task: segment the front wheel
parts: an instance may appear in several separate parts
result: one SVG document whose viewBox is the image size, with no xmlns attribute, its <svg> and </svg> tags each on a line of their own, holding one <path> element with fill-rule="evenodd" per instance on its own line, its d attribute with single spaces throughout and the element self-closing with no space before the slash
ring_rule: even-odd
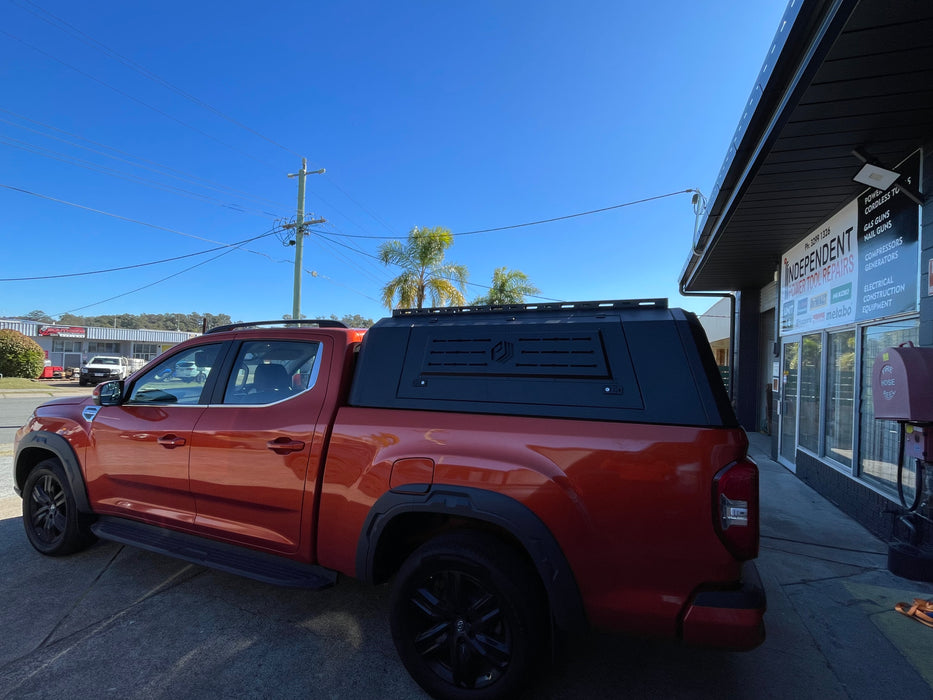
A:
<svg viewBox="0 0 933 700">
<path fill-rule="evenodd" d="M 392 595 L 390 618 L 392 636 L 400 657 L 412 677 L 433 697 L 462 700 L 490 700 L 515 696 L 527 682 L 541 656 L 546 638 L 546 608 L 540 582 L 532 569 L 516 551 L 491 536 L 478 533 L 451 533 L 432 540 L 415 551 L 400 568 Z"/>
<path fill-rule="evenodd" d="M 55 459 L 48 459 L 39 463 L 29 474 L 23 487 L 23 522 L 27 537 L 34 548 L 45 555 L 60 556 L 80 551 L 90 545 L 95 539 L 89 528 L 86 517 L 78 512 L 62 466 Z"/>
</svg>

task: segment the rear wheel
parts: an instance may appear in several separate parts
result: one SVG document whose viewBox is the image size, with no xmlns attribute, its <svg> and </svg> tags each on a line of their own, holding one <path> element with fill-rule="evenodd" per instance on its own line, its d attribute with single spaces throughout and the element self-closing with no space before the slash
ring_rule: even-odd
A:
<svg viewBox="0 0 933 700">
<path fill-rule="evenodd" d="M 518 553 L 492 536 L 476 533 L 452 533 L 428 542 L 409 557 L 399 571 L 392 596 L 390 619 L 393 638 L 400 657 L 411 675 L 429 693 L 436 698 L 486 700 L 515 696 L 526 683 L 540 658 L 546 636 L 546 609 L 539 579 Z"/>
<path fill-rule="evenodd" d="M 96 539 L 90 531 L 87 517 L 78 512 L 62 466 L 55 459 L 48 459 L 39 463 L 29 474 L 23 487 L 23 523 L 28 538 L 33 547 L 42 553 L 51 556 L 59 556 L 73 553 L 84 549 Z"/>
</svg>

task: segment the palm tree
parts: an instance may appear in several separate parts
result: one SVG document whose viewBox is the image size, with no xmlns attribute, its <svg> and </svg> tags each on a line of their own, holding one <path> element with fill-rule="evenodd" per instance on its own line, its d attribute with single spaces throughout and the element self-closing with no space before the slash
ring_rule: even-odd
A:
<svg viewBox="0 0 933 700">
<path fill-rule="evenodd" d="M 445 251 L 453 244 L 453 236 L 449 230 L 443 227 L 423 228 L 415 227 L 409 233 L 407 242 L 390 241 L 380 245 L 378 252 L 380 260 L 386 265 L 393 264 L 403 268 L 402 273 L 387 283 L 383 289 L 382 301 L 389 308 L 422 308 L 427 297 L 433 306 L 465 305 L 465 298 L 462 291 L 469 275 L 466 266 L 444 262 Z"/>
<path fill-rule="evenodd" d="M 487 294 L 475 300 L 473 304 L 484 305 L 519 304 L 525 302 L 525 296 L 539 294 L 540 290 L 531 283 L 526 274 L 518 270 L 509 271 L 506 267 L 498 267 L 493 274 L 492 285 Z"/>
</svg>

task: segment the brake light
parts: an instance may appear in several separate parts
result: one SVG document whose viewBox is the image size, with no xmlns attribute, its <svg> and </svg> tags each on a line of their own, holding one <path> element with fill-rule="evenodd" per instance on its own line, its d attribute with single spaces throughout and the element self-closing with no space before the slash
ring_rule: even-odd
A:
<svg viewBox="0 0 933 700">
<path fill-rule="evenodd" d="M 714 526 L 719 537 L 731 554 L 741 561 L 754 558 L 758 555 L 759 535 L 759 513 L 758 470 L 756 465 L 747 458 L 725 467 L 716 474 L 713 481 L 713 514 Z"/>
</svg>

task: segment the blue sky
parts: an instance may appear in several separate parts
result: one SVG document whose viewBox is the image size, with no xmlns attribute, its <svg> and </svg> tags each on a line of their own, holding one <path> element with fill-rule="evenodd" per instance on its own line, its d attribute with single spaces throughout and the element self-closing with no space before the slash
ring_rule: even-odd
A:
<svg viewBox="0 0 933 700">
<path fill-rule="evenodd" d="M 524 271 L 546 299 L 567 300 L 669 297 L 671 304 L 702 312 L 715 300 L 681 298 L 676 290 L 696 223 L 687 188 L 709 193 L 786 4 L 784 0 L 720 0 L 716 3 L 603 1 L 345 2 L 237 2 L 0 0 L 0 279 L 87 272 L 187 255 L 261 236 L 295 213 L 300 156 L 327 173 L 308 177 L 306 212 L 327 219 L 306 239 L 301 309 L 304 316 L 385 315 L 380 288 L 399 271 L 372 258 L 384 238 L 404 239 L 412 226 L 443 226 L 457 234 L 555 218 L 679 192 L 653 201 L 552 223 L 458 237 L 447 258 L 470 269 L 469 300 L 483 294 L 498 266 Z M 22 315 L 34 309 L 82 314 L 224 312 L 237 319 L 277 318 L 292 311 L 293 251 L 272 234 L 235 248 L 120 272 L 51 280 L 0 281 L 0 316 Z"/>
</svg>

